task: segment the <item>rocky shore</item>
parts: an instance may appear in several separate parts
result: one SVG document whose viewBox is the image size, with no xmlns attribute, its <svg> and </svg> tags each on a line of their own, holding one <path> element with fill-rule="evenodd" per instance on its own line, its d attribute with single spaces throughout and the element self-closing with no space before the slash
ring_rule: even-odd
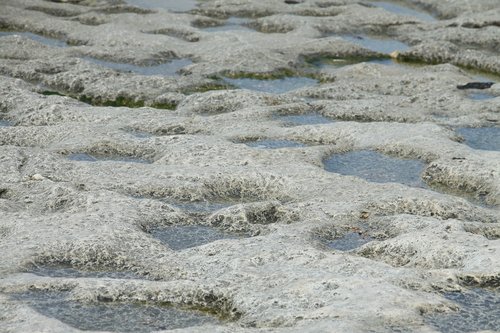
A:
<svg viewBox="0 0 500 333">
<path fill-rule="evenodd" d="M 498 0 L 470 1 L 408 0 L 401 2 L 334 0 L 129 0 L 0 0 L 0 321 L 0 332 L 69 332 L 92 331 L 139 332 L 451 332 L 500 331 L 500 5 Z"/>
</svg>

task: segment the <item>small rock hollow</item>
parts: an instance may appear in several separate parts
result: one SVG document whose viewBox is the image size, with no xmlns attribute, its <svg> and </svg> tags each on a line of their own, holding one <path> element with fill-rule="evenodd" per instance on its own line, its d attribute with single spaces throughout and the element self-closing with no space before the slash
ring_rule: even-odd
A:
<svg viewBox="0 0 500 333">
<path fill-rule="evenodd" d="M 342 154 L 335 154 L 324 161 L 324 166 L 327 171 L 338 173 L 344 175 L 358 176 L 371 182 L 384 183 L 392 182 L 401 183 L 410 186 L 424 188 L 427 186 L 420 177 L 424 169 L 425 165 L 424 161 L 405 159 L 400 159 L 388 156 L 373 151 L 363 150 L 361 151 L 355 151 Z"/>
</svg>

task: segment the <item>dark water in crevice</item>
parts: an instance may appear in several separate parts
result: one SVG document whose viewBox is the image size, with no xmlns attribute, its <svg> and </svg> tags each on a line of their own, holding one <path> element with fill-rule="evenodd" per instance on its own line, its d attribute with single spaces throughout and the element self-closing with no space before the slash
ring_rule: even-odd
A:
<svg viewBox="0 0 500 333">
<path fill-rule="evenodd" d="M 131 5 L 146 9 L 162 9 L 171 11 L 176 12 L 184 12 L 192 10 L 197 8 L 198 1 L 194 0 L 125 0 L 130 5 Z"/>
<path fill-rule="evenodd" d="M 151 304 L 102 302 L 85 303 L 71 300 L 69 292 L 31 291 L 12 295 L 13 299 L 27 304 L 43 315 L 59 320 L 64 323 L 81 330 L 120 332 L 149 332 L 161 330 L 184 328 L 208 324 L 215 324 L 220 323 L 218 319 L 205 313 L 191 310 L 185 310 L 168 306 L 163 306 Z"/>
<path fill-rule="evenodd" d="M 412 16 L 426 22 L 433 22 L 438 20 L 428 13 L 427 13 L 422 10 L 414 9 L 410 7 L 402 2 L 398 1 L 390 1 L 392 2 L 384 1 L 372 1 L 368 3 L 377 7 L 382 8 L 388 11 L 396 14 L 408 16 Z"/>
<path fill-rule="evenodd" d="M 270 93 L 277 94 L 285 93 L 291 91 L 301 88 L 312 86 L 319 84 L 317 80 L 305 77 L 286 77 L 279 79 L 270 79 L 266 80 L 246 78 L 240 78 L 236 79 L 228 78 L 224 78 L 224 81 L 229 84 L 237 87 L 243 89 Z"/>
<path fill-rule="evenodd" d="M 288 140 L 279 140 L 267 139 L 269 140 L 265 140 L 251 141 L 245 142 L 246 145 L 254 148 L 263 149 L 270 149 L 291 148 L 305 147 L 307 146 L 299 142 Z"/>
<path fill-rule="evenodd" d="M 472 148 L 476 149 L 485 150 L 500 151 L 500 127 L 490 127 L 468 128 L 465 127 L 456 129 L 457 134 L 464 138 L 464 143 Z"/>
<path fill-rule="evenodd" d="M 357 232 L 349 232 L 338 238 L 332 240 L 324 241 L 325 245 L 331 248 L 342 251 L 347 251 L 352 250 L 370 242 L 374 240 L 374 239 L 367 235 Z"/>
<path fill-rule="evenodd" d="M 152 76 L 156 75 L 161 76 L 174 76 L 178 75 L 178 71 L 183 68 L 192 64 L 193 62 L 189 59 L 174 59 L 166 63 L 148 66 L 140 66 L 131 64 L 108 61 L 98 59 L 89 57 L 84 57 L 83 59 L 91 63 L 95 64 L 115 70 L 121 72 L 138 74 L 146 76 Z"/>
<path fill-rule="evenodd" d="M 362 150 L 339 154 L 335 154 L 324 160 L 324 166 L 327 171 L 345 175 L 356 176 L 371 182 L 382 183 L 387 183 L 392 182 L 399 183 L 414 187 L 424 188 L 428 187 L 420 177 L 425 167 L 425 163 L 419 160 L 403 159 L 396 158 L 381 154 L 374 151 Z"/>
<path fill-rule="evenodd" d="M 223 239 L 232 239 L 239 238 L 242 236 L 232 233 L 226 232 L 210 226 L 194 225 L 182 225 L 178 226 L 168 226 L 159 228 L 155 228 L 150 231 L 152 236 L 158 239 L 172 249 L 176 251 L 199 246 Z"/>
<path fill-rule="evenodd" d="M 446 313 L 429 313 L 424 316 L 427 323 L 443 333 L 454 333 L 473 332 L 485 330 L 497 331 L 500 330 L 500 292 L 496 290 L 475 288 L 467 290 L 464 292 L 452 292 L 444 293 L 443 296 L 456 304 L 459 308 L 456 312 Z"/>
<path fill-rule="evenodd" d="M 8 36 L 17 35 L 25 37 L 48 46 L 55 47 L 68 47 L 68 45 L 65 41 L 47 37 L 29 32 L 8 32 L 2 31 L 4 32 L 0 32 L 0 38 L 4 36 Z"/>
<path fill-rule="evenodd" d="M 145 164 L 149 164 L 152 162 L 145 159 L 138 158 L 134 157 L 124 156 L 100 156 L 92 155 L 84 153 L 75 153 L 67 156 L 69 160 L 81 162 L 90 162 L 107 161 L 124 162 L 128 162 Z"/>
</svg>

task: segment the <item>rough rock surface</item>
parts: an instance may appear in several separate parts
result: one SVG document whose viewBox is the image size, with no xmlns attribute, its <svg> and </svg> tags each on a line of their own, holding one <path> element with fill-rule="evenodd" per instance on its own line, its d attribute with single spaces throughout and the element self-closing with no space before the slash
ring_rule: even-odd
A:
<svg viewBox="0 0 500 333">
<path fill-rule="evenodd" d="M 441 292 L 476 287 L 500 288 L 500 151 L 472 149 L 453 130 L 460 127 L 498 127 L 500 115 L 500 65 L 500 6 L 497 0 L 477 1 L 406 0 L 406 5 L 437 15 L 434 22 L 390 12 L 364 1 L 344 0 L 204 0 L 187 12 L 137 7 L 120 0 L 0 0 L 0 27 L 3 32 L 29 32 L 66 41 L 67 47 L 48 46 L 19 33 L 0 35 L 0 269 L 0 332 L 80 332 L 75 328 L 39 313 L 10 295 L 27 291 L 70 291 L 72 299 L 84 302 L 107 301 L 165 303 L 207 309 L 224 319 L 221 324 L 184 328 L 175 332 L 435 332 L 425 320 L 425 314 L 455 309 Z M 395 183 L 378 183 L 325 171 L 322 161 L 333 154 L 371 149 L 391 156 L 420 159 L 427 163 L 422 175 L 429 187 L 415 188 Z M 244 235 L 174 252 L 147 232 L 152 228 L 178 224 L 201 224 Z M 319 80 L 317 84 L 279 95 L 229 87 L 223 77 L 272 79 L 298 75 Z M 33 266 L 64 265 L 78 269 L 134 272 L 140 279 L 44 277 L 29 273 Z M 110 69 L 92 62 L 89 58 L 146 67 L 186 57 L 193 62 L 171 76 L 147 75 Z M 392 38 L 410 46 L 391 55 L 398 60 L 388 64 L 388 57 L 345 39 L 344 35 Z M 374 240 L 346 253 L 326 247 L 324 242 L 354 230 L 368 234 Z M 285 127 L 278 117 L 313 112 L 331 118 L 332 123 Z M 471 98 L 470 92 L 456 88 L 487 74 L 494 83 L 483 100 Z M 257 150 L 244 142 L 260 139 L 292 140 L 306 145 L 302 147 Z M 211 31 L 204 28 L 223 25 L 232 16 L 249 18 L 248 29 Z M 222 203 L 217 210 L 194 213 L 182 207 L 193 202 Z M 313 58 L 351 59 L 346 66 L 314 66 Z M 89 154 L 96 162 L 74 160 L 72 154 Z M 366 61 L 382 56 L 387 62 Z"/>
</svg>

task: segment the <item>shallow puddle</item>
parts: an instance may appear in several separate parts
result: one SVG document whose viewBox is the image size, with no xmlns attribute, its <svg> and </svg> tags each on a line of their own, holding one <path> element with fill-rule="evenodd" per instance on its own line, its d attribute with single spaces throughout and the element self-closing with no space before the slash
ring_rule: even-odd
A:
<svg viewBox="0 0 500 333">
<path fill-rule="evenodd" d="M 482 127 L 480 128 L 460 128 L 456 130 L 457 134 L 464 138 L 464 143 L 471 147 L 475 149 L 488 150 L 500 151 L 500 127 Z"/>
<path fill-rule="evenodd" d="M 12 123 L 9 121 L 4 120 L 0 120 L 0 127 L 7 127 L 12 126 Z"/>
<path fill-rule="evenodd" d="M 238 235 L 225 232 L 215 228 L 207 226 L 195 225 L 185 225 L 183 226 L 170 226 L 154 229 L 150 231 L 151 235 L 164 243 L 170 248 L 175 251 L 199 246 L 223 239 L 231 239 L 238 238 Z"/>
<path fill-rule="evenodd" d="M 205 324 L 215 324 L 219 322 L 217 318 L 198 311 L 177 309 L 169 306 L 165 306 L 131 303 L 116 303 L 106 302 L 84 303 L 71 300 L 69 292 L 53 292 L 31 291 L 25 293 L 12 295 L 13 299 L 26 303 L 40 313 L 48 317 L 54 318 L 66 324 L 81 330 L 88 331 L 135 332 L 148 332 L 183 328 L 197 326 Z"/>
<path fill-rule="evenodd" d="M 204 28 L 201 30 L 209 32 L 230 31 L 238 30 L 241 31 L 254 31 L 254 29 L 252 29 L 246 25 L 250 22 L 250 20 L 246 18 L 233 17 L 229 17 L 225 22 L 223 25 Z"/>
<path fill-rule="evenodd" d="M 463 293 L 459 292 L 450 292 L 443 295 L 449 300 L 455 302 L 459 309 L 458 311 L 450 313 L 436 313 L 428 314 L 425 319 L 429 324 L 433 326 L 441 332 L 446 333 L 454 333 L 473 332 L 487 330 L 496 331 L 500 330 L 500 292 L 486 289 L 474 288 Z"/>
<path fill-rule="evenodd" d="M 263 80 L 246 78 L 234 79 L 228 78 L 224 78 L 224 81 L 231 85 L 235 86 L 239 88 L 276 94 L 279 94 L 295 90 L 301 88 L 309 86 L 315 86 L 318 82 L 317 80 L 305 77 L 286 77 L 286 78 L 270 80 Z"/>
<path fill-rule="evenodd" d="M 167 63 L 149 66 L 140 66 L 124 63 L 120 63 L 108 61 L 101 60 L 89 57 L 84 57 L 83 59 L 89 62 L 105 67 L 121 72 L 138 74 L 148 76 L 158 75 L 163 76 L 173 76 L 178 75 L 178 71 L 183 68 L 194 63 L 189 59 L 174 59 Z"/>
<path fill-rule="evenodd" d="M 289 115 L 277 116 L 276 119 L 282 121 L 285 126 L 296 126 L 305 125 L 326 124 L 334 121 L 321 115 L 316 113 L 306 113 L 308 114 L 293 115 Z"/>
<path fill-rule="evenodd" d="M 398 41 L 394 39 L 386 38 L 376 38 L 370 37 L 363 35 L 356 36 L 350 35 L 343 35 L 342 38 L 346 40 L 357 44 L 372 51 L 382 53 L 389 54 L 395 51 L 404 51 L 409 50 L 410 46 L 402 42 Z"/>
<path fill-rule="evenodd" d="M 262 140 L 247 142 L 245 142 L 246 145 L 254 148 L 263 149 L 272 149 L 287 148 L 303 147 L 307 146 L 299 142 L 288 140 L 273 140 L 269 139 L 271 140 Z"/>
<path fill-rule="evenodd" d="M 399 2 L 373 1 L 369 3 L 377 7 L 379 7 L 391 12 L 401 15 L 412 16 L 427 22 L 436 21 L 436 18 L 425 12 L 415 9 L 406 6 Z"/>
<path fill-rule="evenodd" d="M 176 12 L 184 12 L 192 10 L 196 8 L 198 3 L 196 0 L 125 0 L 129 5 L 133 5 L 141 8 L 148 9 L 161 9 L 168 10 Z"/>
<path fill-rule="evenodd" d="M 420 176 L 425 167 L 425 163 L 419 160 L 401 159 L 390 157 L 373 151 L 363 150 L 334 155 L 324 161 L 324 166 L 327 171 L 333 172 L 345 175 L 357 176 L 372 182 L 383 183 L 394 182 L 404 184 L 410 186 L 423 188 L 427 187 Z"/>
<path fill-rule="evenodd" d="M 66 266 L 38 266 L 31 269 L 26 272 L 40 276 L 51 277 L 74 278 L 101 278 L 124 279 L 144 279 L 144 277 L 136 274 L 132 272 L 118 271 L 85 271 L 77 269 L 72 267 Z"/>
<path fill-rule="evenodd" d="M 68 47 L 67 43 L 65 41 L 52 38 L 45 37 L 40 35 L 29 32 L 0 32 L 0 37 L 16 35 L 26 37 L 42 44 L 53 47 Z"/>
<path fill-rule="evenodd" d="M 348 251 L 359 247 L 374 240 L 370 237 L 357 232 L 351 232 L 346 234 L 339 238 L 325 242 L 326 245 L 331 248 L 342 251 Z"/>
<path fill-rule="evenodd" d="M 491 99 L 496 98 L 496 96 L 487 93 L 479 92 L 471 92 L 467 94 L 467 97 L 473 100 L 479 100 L 479 101 Z"/>
<path fill-rule="evenodd" d="M 148 164 L 152 163 L 147 160 L 133 157 L 121 156 L 94 156 L 89 154 L 83 153 L 76 153 L 68 155 L 68 159 L 73 161 L 88 162 L 106 161 L 127 162 Z"/>
</svg>

